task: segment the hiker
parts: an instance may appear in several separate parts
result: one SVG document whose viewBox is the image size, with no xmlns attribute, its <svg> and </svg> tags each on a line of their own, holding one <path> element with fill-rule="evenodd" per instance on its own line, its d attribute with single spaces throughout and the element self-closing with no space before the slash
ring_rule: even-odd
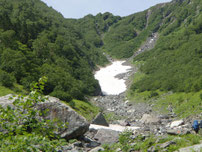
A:
<svg viewBox="0 0 202 152">
<path fill-rule="evenodd" d="M 199 130 L 199 124 L 197 120 L 194 120 L 192 127 L 197 134 Z"/>
</svg>

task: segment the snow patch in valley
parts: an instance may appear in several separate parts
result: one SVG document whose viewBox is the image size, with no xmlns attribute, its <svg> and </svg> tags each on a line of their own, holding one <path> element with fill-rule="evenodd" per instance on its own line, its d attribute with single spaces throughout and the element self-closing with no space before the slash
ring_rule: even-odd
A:
<svg viewBox="0 0 202 152">
<path fill-rule="evenodd" d="M 140 127 L 135 127 L 127 126 L 123 126 L 115 124 L 110 124 L 109 127 L 99 125 L 91 124 L 90 123 L 90 127 L 88 128 L 97 130 L 102 129 L 112 130 L 115 131 L 122 132 L 126 130 L 130 130 L 134 131 L 138 129 L 140 129 Z"/>
<path fill-rule="evenodd" d="M 131 66 L 126 66 L 122 64 L 126 61 L 115 61 L 111 63 L 113 64 L 103 68 L 99 68 L 101 69 L 95 73 L 95 79 L 97 79 L 98 80 L 101 87 L 102 91 L 104 95 L 117 95 L 127 90 L 126 86 L 125 81 L 124 79 L 119 79 L 114 76 L 118 76 L 116 75 L 121 74 L 129 72 L 131 68 Z"/>
</svg>

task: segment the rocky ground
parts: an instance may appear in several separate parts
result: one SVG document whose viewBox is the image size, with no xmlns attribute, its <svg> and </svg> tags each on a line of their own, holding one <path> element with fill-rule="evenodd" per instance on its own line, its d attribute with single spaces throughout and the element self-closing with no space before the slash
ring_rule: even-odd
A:
<svg viewBox="0 0 202 152">
<path fill-rule="evenodd" d="M 181 135 L 185 134 L 194 133 L 191 127 L 193 120 L 201 118 L 202 114 L 198 114 L 198 118 L 194 118 L 178 119 L 176 115 L 172 112 L 166 115 L 163 115 L 156 111 L 152 111 L 152 105 L 144 103 L 137 103 L 128 101 L 124 92 L 118 95 L 114 95 L 98 96 L 93 98 L 91 102 L 101 108 L 103 115 L 111 117 L 108 123 L 124 126 L 138 127 L 140 128 L 134 131 L 134 135 L 136 136 L 140 134 L 146 136 L 152 133 L 156 136 L 169 135 Z M 103 149 L 101 147 L 97 147 L 94 145 L 105 144 L 110 144 L 118 141 L 118 135 L 117 131 L 110 130 L 106 129 L 91 129 L 85 134 L 85 138 L 90 139 L 95 147 L 96 148 L 91 150 L 92 147 L 84 150 L 89 151 L 98 151 Z M 133 58 L 139 54 L 143 52 L 153 48 L 157 39 L 158 39 L 158 34 L 154 33 L 152 37 L 148 38 L 146 42 L 135 54 L 123 64 L 132 66 L 130 63 Z M 116 75 L 117 78 L 126 80 L 127 87 L 130 87 L 131 81 L 130 77 L 137 71 L 137 67 L 133 67 L 129 72 L 122 74 Z M 166 143 L 166 145 L 161 145 L 168 147 L 172 142 L 170 143 Z"/>
<path fill-rule="evenodd" d="M 133 104 L 127 100 L 125 92 L 118 95 L 114 95 L 100 96 L 96 97 L 93 99 L 92 100 L 93 104 L 95 104 L 102 109 L 104 113 L 112 113 L 114 114 L 116 118 L 122 119 L 131 123 L 131 125 L 137 125 L 136 123 L 138 119 L 139 119 L 146 113 L 152 113 L 152 109 L 151 106 L 144 103 L 139 103 L 134 105 L 134 102 Z M 126 81 L 127 88 L 129 88 L 132 80 L 131 78 L 137 70 L 137 67 L 133 67 L 135 66 L 131 65 L 131 61 L 134 57 L 143 52 L 153 48 L 157 39 L 158 39 L 158 35 L 159 34 L 155 33 L 150 37 L 149 37 L 145 43 L 145 44 L 142 45 L 138 51 L 134 53 L 135 54 L 124 63 L 122 64 L 126 65 L 130 65 L 132 67 L 130 71 L 129 72 L 117 75 L 116 78 L 127 80 Z M 118 121 L 114 120 L 114 121 L 110 123 L 118 123 L 121 121 Z M 110 58 L 108 55 L 108 59 Z"/>
<path fill-rule="evenodd" d="M 120 131 L 117 131 L 117 128 L 126 127 L 130 126 L 131 128 L 136 127 L 139 128 L 133 130 L 133 139 L 140 135 L 147 137 L 151 133 L 157 137 L 171 135 L 182 135 L 191 133 L 195 133 L 191 127 L 194 119 L 200 119 L 202 116 L 201 114 L 194 118 L 192 117 L 184 119 L 179 119 L 173 112 L 163 115 L 156 111 L 152 111 L 152 105 L 145 103 L 140 103 L 130 102 L 126 97 L 125 92 L 118 95 L 114 95 L 98 96 L 92 99 L 91 102 L 101 108 L 101 112 L 95 119 L 93 123 L 98 125 L 98 127 L 90 127 L 89 131 L 79 138 L 78 137 L 78 141 L 66 147 L 63 147 L 63 151 L 69 151 L 73 152 L 84 151 L 96 152 L 104 150 L 101 146 L 103 144 L 109 144 L 116 143 L 118 140 Z M 153 37 L 148 38 L 145 44 L 130 58 L 123 64 L 131 66 L 131 62 L 134 57 L 143 52 L 153 48 L 157 39 L 159 34 L 155 33 L 151 36 Z M 133 67 L 129 72 L 122 74 L 116 75 L 117 78 L 126 80 L 126 84 L 129 88 L 132 80 L 130 79 L 137 70 L 137 67 Z M 173 141 L 169 141 L 160 145 L 161 148 L 166 148 L 175 143 Z M 147 151 L 154 151 L 156 148 L 152 147 Z M 193 148 L 202 147 L 202 145 L 200 144 Z M 108 124 L 106 121 L 102 114 L 108 119 Z M 107 56 L 110 61 L 114 60 Z M 99 127 L 100 124 L 106 127 Z"/>
<path fill-rule="evenodd" d="M 76 152 L 85 151 L 96 152 L 104 150 L 100 145 L 107 144 L 117 143 L 121 131 L 115 129 L 119 129 L 125 127 L 134 127 L 133 132 L 133 136 L 130 138 L 135 138 L 139 135 L 146 137 L 151 133 L 157 137 L 161 136 L 174 135 L 182 135 L 191 133 L 195 134 L 191 127 L 194 119 L 198 120 L 202 117 L 202 113 L 195 117 L 191 117 L 184 119 L 180 119 L 172 112 L 167 114 L 162 115 L 161 113 L 152 110 L 152 105 L 145 103 L 140 103 L 130 102 L 127 98 L 125 92 L 118 95 L 114 95 L 98 96 L 93 98 L 91 102 L 101 108 L 101 112 L 92 122 L 93 124 L 102 125 L 106 127 L 98 127 L 96 130 L 95 126 L 89 128 L 89 129 L 83 136 L 83 132 L 85 132 L 89 125 L 89 124 L 83 117 L 79 116 L 68 107 L 55 98 L 49 97 L 50 102 L 44 104 L 44 108 L 48 106 L 53 112 L 49 115 L 51 116 L 58 117 L 66 122 L 71 122 L 68 127 L 69 128 L 60 134 L 67 139 L 74 137 L 78 139 L 69 142 L 72 143 L 65 146 L 62 146 L 58 152 Z M 158 37 L 158 34 L 153 34 L 139 50 L 139 51 L 135 53 L 133 57 L 127 60 L 124 64 L 131 66 L 130 62 L 135 56 L 153 47 Z M 131 81 L 130 77 L 137 71 L 137 67 L 133 67 L 129 72 L 122 74 L 116 75 L 117 78 L 126 80 L 127 87 L 130 87 Z M 9 102 L 8 97 L 10 96 L 0 97 L 0 106 Z M 164 143 L 159 147 L 166 148 L 175 143 L 172 141 L 168 142 Z M 201 148 L 202 145 L 200 144 L 190 148 Z M 154 151 L 154 148 L 151 147 L 148 151 Z M 102 113 L 104 114 L 108 121 L 107 123 Z M 71 116 L 67 115 L 67 113 L 71 113 Z M 186 151 L 186 149 L 182 149 L 181 151 Z M 73 122 L 72 119 L 76 119 Z M 76 122 L 81 122 L 80 124 Z"/>
</svg>

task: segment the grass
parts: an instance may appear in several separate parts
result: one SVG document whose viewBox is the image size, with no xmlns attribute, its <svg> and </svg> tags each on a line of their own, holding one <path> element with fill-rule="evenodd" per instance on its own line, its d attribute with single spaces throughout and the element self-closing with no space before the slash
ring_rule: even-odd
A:
<svg viewBox="0 0 202 152">
<path fill-rule="evenodd" d="M 191 146 L 197 144 L 199 144 L 202 139 L 202 136 L 194 134 L 192 134 L 176 136 L 167 135 L 155 137 L 154 135 L 150 135 L 147 137 L 146 138 L 140 135 L 138 136 L 134 139 L 130 138 L 131 134 L 126 131 L 126 132 L 121 134 L 119 137 L 119 142 L 112 145 L 105 145 L 104 148 L 105 148 L 105 152 L 114 152 L 119 148 L 124 152 L 132 151 L 136 151 L 147 152 L 150 147 L 154 147 L 155 151 L 164 151 L 171 152 L 179 149 L 185 147 Z M 170 141 L 174 141 L 175 143 L 164 149 L 159 146 L 162 144 L 167 142 Z"/>
<path fill-rule="evenodd" d="M 170 105 L 174 108 L 174 112 L 179 116 L 183 118 L 183 117 L 187 117 L 191 115 L 200 114 L 202 111 L 202 99 L 200 98 L 200 94 L 202 94 L 202 91 L 198 92 L 188 93 L 175 93 L 158 98 L 154 108 L 159 109 L 164 109 L 164 110 Z"/>
<path fill-rule="evenodd" d="M 177 116 L 182 118 L 201 113 L 202 111 L 202 90 L 198 92 L 189 92 L 191 93 L 179 92 L 174 93 L 172 92 L 167 92 L 158 90 L 154 91 L 146 91 L 142 92 L 134 91 L 133 90 L 134 85 L 132 85 L 130 89 L 128 90 L 127 95 L 128 99 L 132 102 L 138 103 L 143 102 L 144 102 L 155 105 L 153 107 L 153 111 L 158 111 L 162 113 L 168 113 L 168 107 L 172 107 L 174 112 L 178 115 Z M 138 81 L 147 76 L 143 73 L 139 71 L 138 71 L 134 74 L 133 83 L 133 84 Z M 141 61 L 142 62 L 134 62 L 135 67 L 140 67 L 140 66 L 145 63 Z"/>
<path fill-rule="evenodd" d="M 120 116 L 118 116 L 113 112 L 106 112 L 108 113 L 104 113 L 104 116 L 107 121 L 108 123 L 109 121 L 109 123 L 114 121 L 115 120 L 116 120 L 124 119 L 124 117 Z M 127 118 L 125 118 L 125 119 L 126 119 Z"/>
<path fill-rule="evenodd" d="M 5 96 L 5 95 L 14 93 L 12 90 L 7 88 L 3 86 L 0 86 L 0 96 Z"/>
<path fill-rule="evenodd" d="M 68 103 L 64 102 L 70 106 L 81 115 L 85 117 L 88 121 L 92 120 L 97 114 L 99 112 L 99 108 L 93 105 L 88 102 L 81 101 L 77 100 L 74 100 Z M 0 96 L 4 96 L 8 94 L 21 94 L 26 95 L 27 93 L 27 91 L 22 88 L 24 87 L 18 84 L 14 84 L 14 85 L 11 89 L 0 85 Z"/>
<path fill-rule="evenodd" d="M 178 115 L 177 116 L 182 118 L 197 114 L 200 114 L 202 111 L 202 90 L 198 92 L 192 92 L 188 93 L 182 92 L 175 93 L 171 92 L 167 92 L 158 90 L 154 91 L 147 91 L 141 92 L 135 91 L 131 88 L 136 87 L 132 85 L 130 90 L 127 92 L 127 96 L 130 101 L 138 103 L 143 102 L 144 102 L 155 105 L 153 107 L 154 112 L 155 111 L 159 111 L 162 113 L 168 113 L 168 107 L 172 107 L 174 112 Z M 145 74 L 139 71 L 134 74 L 133 84 L 134 83 L 140 80 L 144 77 L 145 77 Z M 135 66 L 139 66 L 144 63 L 135 62 Z"/>
<path fill-rule="evenodd" d="M 162 113 L 169 113 L 168 107 L 172 107 L 173 108 L 173 112 L 179 117 L 184 118 L 192 115 L 199 114 L 202 112 L 202 101 L 201 97 L 202 91 L 198 92 L 184 93 L 185 92 L 177 93 L 167 92 L 162 92 L 158 90 L 154 92 L 150 91 L 147 91 L 139 93 L 138 92 L 134 92 L 128 95 L 130 100 L 137 103 L 140 102 L 145 102 L 151 104 L 153 104 L 153 110 L 158 111 Z M 155 96 L 152 96 L 152 94 L 155 94 Z"/>
<path fill-rule="evenodd" d="M 16 83 L 15 85 L 14 83 L 14 86 L 10 88 L 5 87 L 1 85 L 0 86 L 0 96 L 4 96 L 8 94 L 21 94 L 26 95 L 28 92 L 27 91 L 23 89 L 23 86 Z"/>
<path fill-rule="evenodd" d="M 89 121 L 90 121 L 98 114 L 99 110 L 99 108 L 91 104 L 91 103 L 78 100 L 72 100 L 71 102 L 67 103 L 65 101 L 66 104 L 70 106 L 77 112 L 84 117 Z"/>
</svg>

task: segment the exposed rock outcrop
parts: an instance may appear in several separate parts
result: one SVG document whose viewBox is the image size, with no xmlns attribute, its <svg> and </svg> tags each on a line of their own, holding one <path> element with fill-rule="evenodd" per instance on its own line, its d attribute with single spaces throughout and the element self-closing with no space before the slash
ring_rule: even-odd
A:
<svg viewBox="0 0 202 152">
<path fill-rule="evenodd" d="M 109 130 L 105 129 L 102 129 L 98 130 L 98 131 L 94 138 L 96 140 L 100 143 L 103 144 L 110 144 L 118 142 L 119 136 L 119 132 L 117 131 Z"/>
<path fill-rule="evenodd" d="M 61 136 L 62 137 L 68 140 L 69 139 L 78 137 L 84 134 L 89 128 L 89 124 L 86 119 L 73 110 L 72 108 L 61 102 L 58 98 L 52 97 L 48 97 L 48 100 L 45 102 L 38 105 L 39 109 L 42 110 L 49 109 L 49 111 L 47 114 L 46 119 L 50 119 L 52 120 L 56 118 L 65 123 L 68 122 L 68 124 L 67 128 L 62 129 L 59 133 Z"/>
<path fill-rule="evenodd" d="M 61 121 L 63 123 L 68 123 L 67 127 L 64 128 L 59 131 L 58 133 L 61 137 L 66 139 L 69 140 L 69 139 L 78 137 L 84 134 L 89 128 L 89 124 L 85 118 L 81 116 L 70 107 L 64 103 L 63 103 L 58 99 L 54 97 L 48 97 L 46 101 L 37 105 L 37 108 L 40 110 L 44 110 L 48 109 L 48 111 L 45 117 L 45 119 L 49 119 L 52 120 L 57 119 Z M 9 99 L 12 95 L 8 95 L 6 96 L 0 97 L 0 105 L 5 106 L 3 107 L 9 106 L 7 105 L 13 106 L 12 103 L 13 101 Z"/>
<path fill-rule="evenodd" d="M 192 146 L 179 149 L 177 152 L 190 152 L 194 151 L 195 152 L 201 152 L 202 148 L 202 144 L 199 144 Z"/>
<path fill-rule="evenodd" d="M 109 126 L 109 125 L 101 112 L 99 113 L 98 113 L 94 120 L 93 119 L 92 124 L 100 125 L 105 126 Z"/>
</svg>

